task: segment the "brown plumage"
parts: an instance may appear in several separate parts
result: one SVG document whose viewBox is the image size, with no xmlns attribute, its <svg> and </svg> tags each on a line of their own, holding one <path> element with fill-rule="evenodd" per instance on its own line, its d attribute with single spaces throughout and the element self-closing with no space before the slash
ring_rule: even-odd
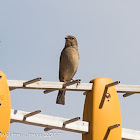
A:
<svg viewBox="0 0 140 140">
<path fill-rule="evenodd" d="M 79 60 L 78 45 L 77 40 L 74 36 L 69 35 L 64 39 L 66 39 L 65 44 L 65 46 L 61 53 L 59 67 L 59 78 L 60 82 L 64 82 L 66 83 L 71 81 L 77 70 L 78 66 Z M 57 104 L 61 104 L 64 105 L 65 103 L 65 91 L 61 90 L 58 93 L 57 99 L 56 102 Z"/>
</svg>

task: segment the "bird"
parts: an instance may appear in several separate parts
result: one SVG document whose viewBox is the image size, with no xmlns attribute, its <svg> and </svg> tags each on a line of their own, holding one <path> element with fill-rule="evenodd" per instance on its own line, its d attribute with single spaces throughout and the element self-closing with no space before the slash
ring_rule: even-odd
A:
<svg viewBox="0 0 140 140">
<path fill-rule="evenodd" d="M 77 71 L 78 67 L 79 60 L 78 43 L 76 37 L 72 36 L 73 35 L 69 35 L 65 37 L 65 45 L 62 51 L 60 56 L 59 67 L 59 81 L 62 82 L 67 83 L 71 81 Z M 66 91 L 64 90 L 59 90 L 56 101 L 57 104 L 65 105 L 65 95 Z"/>
</svg>

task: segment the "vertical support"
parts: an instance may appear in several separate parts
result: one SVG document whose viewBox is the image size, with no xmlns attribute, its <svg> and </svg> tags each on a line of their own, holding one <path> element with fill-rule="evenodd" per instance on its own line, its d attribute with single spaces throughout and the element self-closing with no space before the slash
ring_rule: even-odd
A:
<svg viewBox="0 0 140 140">
<path fill-rule="evenodd" d="M 7 82 L 6 76 L 5 76 L 3 72 L 0 71 L 0 140 L 6 140 L 9 129 L 10 123 L 11 106 L 10 96 L 9 89 Z"/>
<path fill-rule="evenodd" d="M 107 94 L 109 94 L 109 96 L 106 96 L 104 100 L 104 104 L 103 104 L 102 108 L 99 108 L 104 92 L 105 88 L 105 86 L 113 82 L 112 81 L 112 80 L 108 78 L 97 78 L 93 80 L 90 82 L 94 84 L 93 85 L 92 91 L 88 91 L 87 95 L 86 93 L 86 98 L 84 107 L 83 120 L 89 122 L 89 132 L 85 134 L 82 135 L 82 140 L 102 140 L 106 137 L 107 139 L 108 140 L 121 140 L 121 126 L 122 128 L 121 119 L 121 115 L 119 102 L 115 86 L 112 86 L 107 89 Z M 107 137 L 106 136 L 108 129 L 110 126 L 114 126 L 117 124 L 121 125 L 111 130 Z"/>
</svg>

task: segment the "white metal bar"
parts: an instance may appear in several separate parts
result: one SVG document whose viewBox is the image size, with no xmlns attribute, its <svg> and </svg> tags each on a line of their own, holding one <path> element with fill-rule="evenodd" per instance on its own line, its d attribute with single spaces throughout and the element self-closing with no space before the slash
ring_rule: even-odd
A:
<svg viewBox="0 0 140 140">
<path fill-rule="evenodd" d="M 63 82 L 55 82 L 39 81 L 38 82 L 25 86 L 27 87 L 23 87 L 23 83 L 27 81 L 17 80 L 8 80 L 8 84 L 10 89 L 15 88 L 19 88 L 30 89 L 34 89 L 49 90 L 53 90 L 51 89 L 56 90 L 61 90 L 59 89 L 64 90 L 63 89 L 63 84 L 66 84 Z M 94 84 L 90 83 L 79 83 L 77 87 L 77 85 L 76 82 L 75 84 L 68 86 L 64 89 L 65 90 L 72 90 L 83 91 L 87 91 L 92 89 L 92 85 Z"/>
<path fill-rule="evenodd" d="M 44 127 L 51 129 L 59 129 L 73 132 L 84 133 L 88 132 L 88 129 L 89 123 L 85 121 L 80 121 L 80 120 L 70 123 L 66 125 L 65 126 L 64 128 L 63 123 L 69 120 L 69 119 L 57 117 L 47 115 L 39 114 L 34 115 L 26 118 L 26 121 L 23 121 L 23 119 L 25 115 L 31 113 L 29 112 L 22 111 L 18 110 L 15 110 L 11 109 L 11 120 L 12 122 L 16 122 L 32 125 Z"/>
<path fill-rule="evenodd" d="M 58 117 L 50 116 L 41 114 L 37 114 L 33 116 L 26 118 L 26 121 L 23 121 L 23 119 L 25 115 L 31 113 L 29 112 L 22 111 L 18 110 L 15 110 L 11 109 L 11 122 L 17 122 L 32 125 L 44 127 L 46 128 L 45 131 L 52 129 L 59 129 L 73 132 L 84 133 L 88 133 L 89 123 L 85 121 L 79 121 L 72 122 L 68 124 L 64 127 L 63 128 L 63 123 L 69 120 L 69 119 L 62 118 Z M 122 129 L 122 139 L 125 140 L 140 140 L 140 131 L 134 130 L 123 128 Z"/>
<path fill-rule="evenodd" d="M 23 87 L 23 83 L 27 81 L 17 80 L 8 80 L 8 84 L 10 89 L 20 88 L 29 89 L 36 89 L 47 90 L 68 90 L 83 91 L 88 91 L 92 90 L 92 88 L 93 84 L 91 83 L 79 83 L 78 87 L 77 84 L 71 85 L 67 87 L 64 89 L 63 88 L 63 86 L 64 82 L 55 82 L 39 81 L 38 82 L 25 86 L 27 87 Z M 131 92 L 136 93 L 140 93 L 140 85 L 126 85 L 120 84 L 115 86 L 118 93 L 126 93 Z"/>
<path fill-rule="evenodd" d="M 120 84 L 115 86 L 117 91 L 117 92 L 122 93 L 126 93 L 131 92 L 136 93 L 140 93 L 140 85 L 126 85 Z"/>
<path fill-rule="evenodd" d="M 123 128 L 122 129 L 122 137 L 123 139 L 121 140 L 140 140 L 140 131 L 134 130 Z"/>
</svg>

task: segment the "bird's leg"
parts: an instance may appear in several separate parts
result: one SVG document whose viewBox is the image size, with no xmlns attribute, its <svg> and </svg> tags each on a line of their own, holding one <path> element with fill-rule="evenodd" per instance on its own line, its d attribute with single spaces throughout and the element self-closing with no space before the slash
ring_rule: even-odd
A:
<svg viewBox="0 0 140 140">
<path fill-rule="evenodd" d="M 65 84 L 71 81 L 64 81 Z"/>
<path fill-rule="evenodd" d="M 81 80 L 77 83 L 77 87 L 79 85 Z M 74 81 L 75 81 L 72 77 L 71 82 Z"/>
<path fill-rule="evenodd" d="M 80 80 L 77 84 L 77 88 L 80 83 Z"/>
<path fill-rule="evenodd" d="M 71 80 L 72 81 L 74 81 L 73 77 Z"/>
</svg>

